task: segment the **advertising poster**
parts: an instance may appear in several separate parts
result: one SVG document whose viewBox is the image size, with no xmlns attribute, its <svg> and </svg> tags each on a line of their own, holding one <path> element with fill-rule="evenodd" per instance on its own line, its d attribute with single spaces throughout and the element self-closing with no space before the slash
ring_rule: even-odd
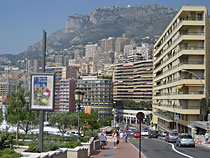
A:
<svg viewBox="0 0 210 158">
<path fill-rule="evenodd" d="M 54 74 L 49 74 L 43 73 L 45 74 L 32 74 L 31 77 L 31 100 L 30 109 L 33 110 L 37 110 L 52 111 L 54 107 Z"/>
<path fill-rule="evenodd" d="M 91 107 L 90 106 L 86 106 L 85 109 L 85 113 L 90 114 L 91 114 Z"/>
</svg>

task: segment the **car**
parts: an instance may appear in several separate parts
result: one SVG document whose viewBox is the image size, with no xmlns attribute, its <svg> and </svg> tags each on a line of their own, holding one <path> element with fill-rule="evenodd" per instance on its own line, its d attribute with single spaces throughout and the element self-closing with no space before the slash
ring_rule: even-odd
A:
<svg viewBox="0 0 210 158">
<path fill-rule="evenodd" d="M 162 137 L 165 137 L 167 134 L 167 132 L 163 131 L 158 131 L 158 135 Z"/>
<path fill-rule="evenodd" d="M 148 130 L 142 130 L 141 132 L 141 136 L 148 136 L 149 134 Z"/>
<path fill-rule="evenodd" d="M 170 132 L 166 134 L 165 139 L 166 142 L 174 142 L 175 143 L 176 142 L 179 135 L 177 132 Z"/>
<path fill-rule="evenodd" d="M 149 131 L 148 136 L 148 138 L 158 138 L 158 132 L 154 130 L 150 130 L 152 131 Z"/>
<path fill-rule="evenodd" d="M 128 130 L 129 136 L 133 136 L 134 134 L 135 129 L 134 131 L 134 129 L 130 129 Z"/>
<path fill-rule="evenodd" d="M 134 132 L 134 136 L 133 134 L 134 138 L 139 138 L 140 136 L 140 131 L 138 131 Z"/>
<path fill-rule="evenodd" d="M 177 138 L 176 145 L 180 147 L 183 146 L 188 146 L 195 147 L 195 142 L 192 136 L 187 134 L 188 135 L 185 134 L 183 135 L 181 135 Z"/>
</svg>

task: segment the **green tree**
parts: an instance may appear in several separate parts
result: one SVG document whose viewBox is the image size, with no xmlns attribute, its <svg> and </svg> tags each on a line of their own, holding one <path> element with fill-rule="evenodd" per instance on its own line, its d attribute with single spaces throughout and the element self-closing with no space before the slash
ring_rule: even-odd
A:
<svg viewBox="0 0 210 158">
<path fill-rule="evenodd" d="M 38 121 L 37 112 L 35 112 L 29 111 L 29 99 L 25 99 L 30 97 L 28 92 L 27 94 L 24 87 L 22 87 L 22 83 L 20 82 L 14 87 L 15 89 L 15 91 L 11 93 L 11 94 L 7 96 L 7 101 L 6 103 L 8 106 L 6 118 L 8 122 L 8 123 L 15 124 L 17 125 L 16 138 L 16 142 L 18 142 L 18 136 L 20 125 L 21 124 L 22 124 L 21 128 L 27 133 L 29 129 L 29 125 L 31 122 L 35 122 Z"/>
<path fill-rule="evenodd" d="M 92 130 L 97 129 L 99 128 L 99 124 L 97 118 L 97 113 L 92 112 L 91 114 L 88 114 L 84 112 L 81 112 L 80 115 L 80 119 L 81 123 L 80 121 L 81 127 L 81 131 L 82 129 L 83 133 L 87 133 L 86 132 L 87 129 L 91 129 Z"/>
<path fill-rule="evenodd" d="M 50 116 L 49 122 L 52 124 L 56 125 L 61 133 L 63 137 L 65 133 L 70 129 L 77 124 L 77 113 L 74 113 L 64 112 L 62 113 L 55 113 Z"/>
</svg>

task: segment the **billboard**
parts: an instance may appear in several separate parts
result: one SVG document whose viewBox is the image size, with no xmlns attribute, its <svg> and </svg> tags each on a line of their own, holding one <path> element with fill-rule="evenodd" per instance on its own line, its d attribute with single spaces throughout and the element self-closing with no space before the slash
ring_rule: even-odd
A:
<svg viewBox="0 0 210 158">
<path fill-rule="evenodd" d="M 54 109 L 54 83 L 55 79 L 54 78 L 54 74 L 44 73 L 41 73 L 37 74 L 31 74 L 31 91 L 30 106 L 30 110 L 38 110 L 49 111 L 53 111 Z"/>
</svg>

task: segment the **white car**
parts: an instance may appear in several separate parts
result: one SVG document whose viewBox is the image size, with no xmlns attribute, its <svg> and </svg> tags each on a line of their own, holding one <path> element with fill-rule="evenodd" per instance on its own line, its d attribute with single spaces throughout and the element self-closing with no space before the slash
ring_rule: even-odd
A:
<svg viewBox="0 0 210 158">
<path fill-rule="evenodd" d="M 148 136 L 149 135 L 148 130 L 142 130 L 141 132 L 141 136 Z"/>
</svg>

